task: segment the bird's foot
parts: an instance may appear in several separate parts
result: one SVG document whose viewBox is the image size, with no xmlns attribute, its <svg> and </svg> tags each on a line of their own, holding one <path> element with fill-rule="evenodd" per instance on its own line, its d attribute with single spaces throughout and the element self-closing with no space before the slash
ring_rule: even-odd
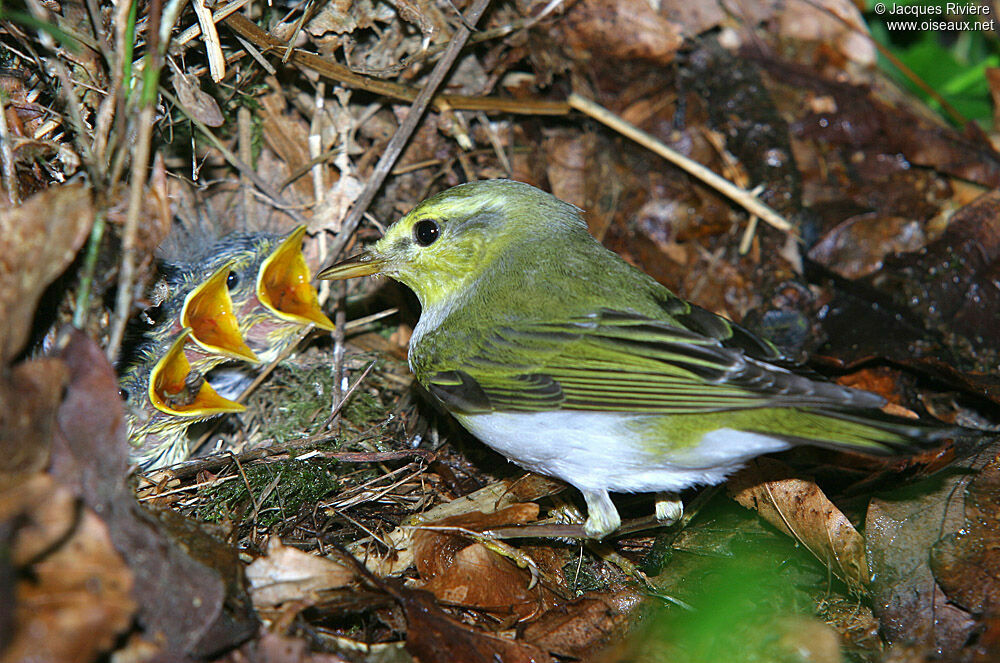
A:
<svg viewBox="0 0 1000 663">
<path fill-rule="evenodd" d="M 661 492 L 656 495 L 655 506 L 655 516 L 657 521 L 663 526 L 671 525 L 681 520 L 684 514 L 684 505 L 676 493 Z"/>
</svg>

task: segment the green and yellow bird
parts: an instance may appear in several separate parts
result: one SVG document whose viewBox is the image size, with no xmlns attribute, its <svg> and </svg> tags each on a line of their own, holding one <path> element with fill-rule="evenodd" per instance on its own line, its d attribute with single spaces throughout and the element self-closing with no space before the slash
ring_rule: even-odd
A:
<svg viewBox="0 0 1000 663">
<path fill-rule="evenodd" d="M 527 184 L 502 179 L 463 184 L 425 200 L 387 230 L 385 236 L 363 253 L 326 269 L 319 278 L 339 279 L 384 273 L 413 289 L 423 308 L 409 344 L 409 365 L 419 382 L 479 439 L 524 468 L 563 480 L 582 491 L 589 511 L 582 534 L 599 539 L 616 532 L 622 522 L 608 492 L 677 492 L 692 486 L 718 484 L 755 456 L 807 444 L 879 455 L 941 438 L 948 430 L 881 414 L 882 397 L 807 377 L 790 370 L 774 346 L 731 321 L 688 303 L 599 244 L 590 234 L 579 209 Z M 679 501 L 663 511 L 679 515 Z"/>
<path fill-rule="evenodd" d="M 192 424 L 225 412 L 241 411 L 243 407 L 218 394 L 207 381 L 210 371 L 223 363 L 235 361 L 253 365 L 270 362 L 279 357 L 309 325 L 332 331 L 334 325 L 322 311 L 301 249 L 306 227 L 301 227 L 285 236 L 259 232 L 235 232 L 226 236 L 201 251 L 193 250 L 187 262 L 164 263 L 155 323 L 146 332 L 146 340 L 138 347 L 136 359 L 120 379 L 129 412 L 132 461 L 149 470 L 182 461 L 190 455 L 186 429 Z M 180 390 L 180 397 L 172 394 L 184 380 L 204 390 Z M 229 383 L 225 393 L 236 391 L 247 381 L 238 379 Z M 157 376 L 167 376 L 168 392 L 163 393 Z"/>
</svg>

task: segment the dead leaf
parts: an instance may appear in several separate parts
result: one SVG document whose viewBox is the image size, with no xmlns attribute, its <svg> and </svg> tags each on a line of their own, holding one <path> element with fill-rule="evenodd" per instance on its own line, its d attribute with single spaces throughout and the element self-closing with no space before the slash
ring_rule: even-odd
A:
<svg viewBox="0 0 1000 663">
<path fill-rule="evenodd" d="M 4 321 L 0 334 L 0 365 L 5 365 L 20 352 L 26 343 L 39 298 L 52 281 L 66 270 L 85 240 L 93 222 L 93 213 L 89 186 L 79 184 L 52 187 L 37 194 L 18 207 L 3 210 L 0 214 L 0 291 L 0 320 Z"/>
<path fill-rule="evenodd" d="M 471 541 L 461 535 L 421 528 L 414 535 L 413 550 L 416 568 L 424 582 L 422 588 L 432 593 L 442 602 L 504 615 L 513 615 L 520 621 L 543 612 L 556 603 L 556 597 L 540 583 L 533 583 L 529 572 L 484 544 Z M 515 504 L 493 513 L 474 512 L 424 523 L 425 527 L 453 527 L 477 531 L 517 524 L 523 524 L 538 517 L 538 505 L 533 503 Z"/>
<path fill-rule="evenodd" d="M 633 590 L 622 590 L 614 593 L 589 593 L 585 596 L 553 608 L 525 627 L 522 636 L 524 640 L 557 655 L 570 658 L 586 658 L 586 654 L 591 653 L 616 639 L 621 638 L 642 603 L 642 596 Z"/>
<path fill-rule="evenodd" d="M 315 598 L 316 592 L 343 587 L 357 576 L 354 570 L 336 561 L 319 555 L 306 553 L 292 547 L 284 545 L 277 536 L 271 536 L 268 542 L 266 556 L 254 560 L 246 569 L 246 575 L 251 587 L 251 596 L 257 608 L 277 606 L 286 601 L 302 601 L 307 603 Z"/>
<path fill-rule="evenodd" d="M 136 606 L 131 596 L 133 575 L 112 545 L 106 525 L 88 508 L 79 509 L 71 492 L 59 486 L 49 476 L 37 475 L 25 484 L 0 496 L 0 502 L 14 519 L 5 521 L 19 530 L 15 544 L 16 558 L 31 564 L 21 572 L 16 588 L 15 633 L 0 655 L 2 663 L 27 660 L 76 661 L 95 660 L 100 653 L 110 650 L 118 635 L 131 625 Z M 52 538 L 68 524 L 72 525 L 68 537 Z M 11 514 L 9 509 L 20 500 L 21 514 Z M 42 541 L 48 541 L 56 547 L 40 549 Z M 17 521 L 24 519 L 27 529 L 21 530 Z"/>
<path fill-rule="evenodd" d="M 30 564 L 44 554 L 58 547 L 61 541 L 68 537 L 76 525 L 76 501 L 71 492 L 56 489 L 49 475 L 38 473 L 22 476 L 22 482 L 10 485 L 0 492 L 0 522 L 13 522 L 17 518 L 16 538 L 10 544 L 10 560 L 14 565 L 23 566 Z"/>
<path fill-rule="evenodd" d="M 921 224 L 914 220 L 901 217 L 881 217 L 875 213 L 866 213 L 848 218 L 829 232 L 809 250 L 808 256 L 846 278 L 853 279 L 873 274 L 882 267 L 884 257 L 889 254 L 916 251 L 923 247 L 926 239 Z"/>
<path fill-rule="evenodd" d="M 422 663 L 495 663 L 500 660 L 506 663 L 542 663 L 550 660 L 547 654 L 533 645 L 490 635 L 462 624 L 447 616 L 433 600 L 431 595 L 423 591 L 400 588 L 394 591 L 394 596 L 403 608 L 407 621 L 407 650 Z"/>
<path fill-rule="evenodd" d="M 47 463 L 55 416 L 68 376 L 67 368 L 61 360 L 50 358 L 41 358 L 21 363 L 10 370 L 8 375 L 0 375 L 0 486 L 18 482 L 33 472 L 41 469 Z"/>
<path fill-rule="evenodd" d="M 931 548 L 931 567 L 935 578 L 952 603 L 975 615 L 989 619 L 1000 619 L 1000 461 L 994 459 L 975 476 L 965 489 L 964 500 L 965 523 L 959 531 L 945 536 Z M 994 650 L 994 656 L 1000 656 L 1000 650 Z"/>
<path fill-rule="evenodd" d="M 944 472 L 900 491 L 891 498 L 874 498 L 869 506 L 865 527 L 867 553 L 873 577 L 869 589 L 874 611 L 880 622 L 882 635 L 890 645 L 916 644 L 938 652 L 944 660 L 953 659 L 964 646 L 976 623 L 965 611 L 947 601 L 947 597 L 935 581 L 929 563 L 929 549 L 946 533 L 958 531 L 963 523 L 960 500 L 955 499 L 973 477 L 957 466 L 952 472 Z"/>
<path fill-rule="evenodd" d="M 613 0 L 583 0 L 573 4 L 559 25 L 563 33 L 563 38 L 574 52 L 574 58 L 588 59 L 588 54 L 606 61 L 639 59 L 664 64 L 670 63 L 683 42 L 679 27 L 656 12 L 653 5 L 645 2 L 617 2 Z"/>
<path fill-rule="evenodd" d="M 225 120 L 217 101 L 200 87 L 198 77 L 186 74 L 178 70 L 174 74 L 172 81 L 174 88 L 177 93 L 177 98 L 184 110 L 193 117 L 209 127 L 218 127 L 223 125 Z"/>
<path fill-rule="evenodd" d="M 864 540 L 844 514 L 831 502 L 814 482 L 793 476 L 790 468 L 775 459 L 765 457 L 754 460 L 729 480 L 728 487 L 730 494 L 744 507 L 755 510 L 772 525 L 800 542 L 853 590 L 858 591 L 869 582 L 868 566 L 865 557 Z"/>
<path fill-rule="evenodd" d="M 78 329 L 71 332 L 60 356 L 69 368 L 69 385 L 59 411 L 53 440 L 50 470 L 59 484 L 70 488 L 89 506 L 104 518 L 114 545 L 134 574 L 138 621 L 150 640 L 160 643 L 164 655 L 177 659 L 185 655 L 206 656 L 236 645 L 252 635 L 258 626 L 243 586 L 242 567 L 232 546 L 207 534 L 200 525 L 174 511 L 148 512 L 140 508 L 126 483 L 128 443 L 116 376 L 100 347 Z"/>
</svg>

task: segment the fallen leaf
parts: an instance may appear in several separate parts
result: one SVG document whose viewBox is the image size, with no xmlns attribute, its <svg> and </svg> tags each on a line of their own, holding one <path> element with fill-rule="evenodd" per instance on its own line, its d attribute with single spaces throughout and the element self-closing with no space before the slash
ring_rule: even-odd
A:
<svg viewBox="0 0 1000 663">
<path fill-rule="evenodd" d="M 403 609 L 407 620 L 406 649 L 422 663 L 495 663 L 500 660 L 506 663 L 543 663 L 551 660 L 545 652 L 532 645 L 491 635 L 457 622 L 442 611 L 433 600 L 432 595 L 423 591 L 398 588 L 392 593 Z"/>
<path fill-rule="evenodd" d="M 354 570 L 334 560 L 321 556 L 307 553 L 283 544 L 277 536 L 272 536 L 268 541 L 266 555 L 251 562 L 246 569 L 246 576 L 251 588 L 251 596 L 257 608 L 277 606 L 287 601 L 301 601 L 308 602 L 315 599 L 315 594 L 323 590 L 343 587 L 357 576 Z"/>
<path fill-rule="evenodd" d="M 136 606 L 132 597 L 133 575 L 113 546 L 106 525 L 88 508 L 79 509 L 71 492 L 60 486 L 49 476 L 37 475 L 21 486 L 0 494 L 0 501 L 9 518 L 5 522 L 19 531 L 15 546 L 15 558 L 28 565 L 21 570 L 16 588 L 15 627 L 13 638 L 0 653 L 2 663 L 18 661 L 89 661 L 110 650 L 121 633 L 131 625 Z M 54 540 L 53 535 L 65 530 L 67 524 L 72 526 L 65 535 Z M 47 540 L 55 547 L 39 549 L 39 543 Z M 19 500 L 22 513 L 11 513 L 11 509 Z"/>
<path fill-rule="evenodd" d="M 40 358 L 20 363 L 4 375 L 0 375 L 0 486 L 21 481 L 33 472 L 41 469 L 47 464 L 55 416 L 68 376 L 67 368 L 61 360 L 53 358 Z"/>
<path fill-rule="evenodd" d="M 683 42 L 679 27 L 656 12 L 653 5 L 643 2 L 617 2 L 613 0 L 583 0 L 572 5 L 559 26 L 563 33 L 562 37 L 575 52 L 575 57 L 586 59 L 589 52 L 605 61 L 637 59 L 666 64 L 672 61 L 675 54 Z"/>
<path fill-rule="evenodd" d="M 995 620 L 1000 618 L 1000 460 L 994 459 L 975 476 L 965 489 L 964 498 L 965 523 L 959 531 L 946 535 L 931 548 L 931 567 L 935 578 L 951 602 L 977 616 Z M 994 650 L 994 656 L 1000 656 L 1000 650 Z"/>
<path fill-rule="evenodd" d="M 901 217 L 882 217 L 874 213 L 866 213 L 848 218 L 831 230 L 809 250 L 808 256 L 845 278 L 854 279 L 869 275 L 879 270 L 886 255 L 919 250 L 924 245 L 926 238 L 921 224 L 915 220 Z"/>
<path fill-rule="evenodd" d="M 207 656 L 229 648 L 251 636 L 258 629 L 250 601 L 243 588 L 242 567 L 232 546 L 206 533 L 199 524 L 173 511 L 147 512 L 138 505 L 126 482 L 128 444 L 122 403 L 115 374 L 99 346 L 78 329 L 67 333 L 67 341 L 60 355 L 69 370 L 69 384 L 59 412 L 53 438 L 50 471 L 60 485 L 68 487 L 106 521 L 112 542 L 135 576 L 134 597 L 138 606 L 137 619 L 149 639 L 160 644 L 164 656 L 176 659 L 186 655 Z"/>
<path fill-rule="evenodd" d="M 613 593 L 592 592 L 581 598 L 556 606 L 525 627 L 522 633 L 523 640 L 562 657 L 575 658 L 585 658 L 590 654 L 617 639 L 621 639 L 642 603 L 642 596 L 633 590 L 621 590 Z"/>
<path fill-rule="evenodd" d="M 450 527 L 478 531 L 510 525 L 523 524 L 537 518 L 539 508 L 535 503 L 513 504 L 493 513 L 473 512 L 425 523 L 414 535 L 413 550 L 416 567 L 423 582 L 422 588 L 432 593 L 442 602 L 469 608 L 475 608 L 502 615 L 512 615 L 520 621 L 543 612 L 555 604 L 555 596 L 540 583 L 533 583 L 529 571 L 519 567 L 510 559 L 481 543 L 471 541 L 461 535 L 433 529 Z"/>
<path fill-rule="evenodd" d="M 961 502 L 955 499 L 973 477 L 963 467 L 956 467 L 898 491 L 893 496 L 873 499 L 869 505 L 865 526 L 866 548 L 873 579 L 869 587 L 873 609 L 880 622 L 882 635 L 890 645 L 914 644 L 934 650 L 945 660 L 953 659 L 964 646 L 975 625 L 970 615 L 950 602 L 933 577 L 928 551 L 945 533 L 957 531 L 962 525 Z"/>
<path fill-rule="evenodd" d="M 5 365 L 20 352 L 26 342 L 39 299 L 51 282 L 66 270 L 87 237 L 94 217 L 89 188 L 82 184 L 53 187 L 40 192 L 17 207 L 6 209 L 0 204 L 0 270 L 0 320 L 4 321 L 0 334 L 0 365 Z"/>
<path fill-rule="evenodd" d="M 730 479 L 727 485 L 730 493 L 738 503 L 757 512 L 772 525 L 800 542 L 833 573 L 857 592 L 868 583 L 869 577 L 863 539 L 846 516 L 831 502 L 814 482 L 793 476 L 790 468 L 775 459 L 763 457 L 754 460 Z"/>
</svg>

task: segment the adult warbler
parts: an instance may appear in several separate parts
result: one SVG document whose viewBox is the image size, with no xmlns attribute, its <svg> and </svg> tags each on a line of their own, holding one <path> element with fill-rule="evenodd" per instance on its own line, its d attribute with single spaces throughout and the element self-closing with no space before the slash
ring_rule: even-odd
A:
<svg viewBox="0 0 1000 663">
<path fill-rule="evenodd" d="M 941 429 L 881 414 L 882 397 L 802 376 L 782 366 L 783 358 L 773 345 L 731 322 L 685 301 L 602 246 L 589 234 L 579 209 L 527 184 L 495 179 L 461 185 L 427 199 L 397 222 L 369 250 L 320 272 L 320 278 L 339 279 L 382 273 L 408 285 L 418 296 L 423 310 L 409 344 L 409 364 L 417 379 L 472 433 L 521 467 L 564 480 L 582 491 L 589 511 L 582 533 L 600 539 L 614 532 L 622 522 L 608 492 L 675 492 L 698 484 L 718 484 L 752 457 L 804 444 L 881 454 L 942 436 Z"/>
</svg>

